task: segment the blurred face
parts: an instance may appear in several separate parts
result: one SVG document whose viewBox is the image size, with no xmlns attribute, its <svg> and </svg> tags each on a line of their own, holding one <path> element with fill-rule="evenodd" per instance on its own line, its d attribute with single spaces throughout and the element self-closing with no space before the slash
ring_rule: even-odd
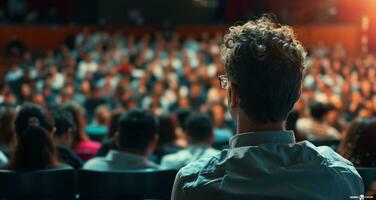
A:
<svg viewBox="0 0 376 200">
<path fill-rule="evenodd" d="M 353 103 L 360 103 L 362 99 L 362 97 L 360 93 L 358 92 L 354 92 L 352 95 L 352 99 Z"/>
<path fill-rule="evenodd" d="M 154 94 L 157 95 L 162 95 L 164 90 L 163 84 L 159 82 L 155 84 L 154 89 Z"/>
<path fill-rule="evenodd" d="M 31 94 L 31 89 L 29 85 L 25 84 L 23 84 L 21 88 L 22 95 L 25 96 L 30 96 Z"/>
<path fill-rule="evenodd" d="M 5 98 L 5 100 L 4 100 L 7 105 L 12 105 L 16 103 L 16 99 L 14 95 L 6 95 Z"/>
<path fill-rule="evenodd" d="M 91 54 L 87 54 L 85 58 L 86 61 L 89 62 L 93 59 L 92 58 Z"/>
<path fill-rule="evenodd" d="M 222 106 L 220 105 L 215 105 L 212 109 L 214 119 L 214 123 L 215 127 L 219 127 L 222 126 L 222 125 L 224 121 L 224 110 Z"/>
<path fill-rule="evenodd" d="M 361 85 L 363 93 L 368 94 L 370 93 L 372 88 L 371 87 L 371 83 L 368 81 L 363 81 L 362 83 L 362 87 Z"/>
<path fill-rule="evenodd" d="M 33 95 L 33 97 L 32 101 L 36 104 L 41 105 L 39 106 L 44 106 L 45 104 L 45 100 L 43 96 L 44 95 L 39 94 L 37 95 Z"/>
<path fill-rule="evenodd" d="M 179 101 L 179 107 L 182 108 L 189 108 L 190 106 L 189 100 L 186 98 L 181 98 Z"/>
<path fill-rule="evenodd" d="M 65 89 L 65 94 L 66 92 L 67 96 L 72 96 L 74 93 L 74 87 L 72 86 L 67 86 Z"/>
<path fill-rule="evenodd" d="M 191 96 L 194 97 L 199 97 L 201 92 L 201 86 L 198 84 L 193 84 L 191 88 Z"/>
<path fill-rule="evenodd" d="M 323 119 L 329 123 L 329 124 L 334 125 L 336 124 L 338 117 L 339 113 L 337 111 L 333 110 L 330 111 L 326 114 L 324 118 L 326 119 Z"/>
<path fill-rule="evenodd" d="M 85 93 L 90 93 L 91 87 L 90 88 L 90 83 L 88 81 L 84 81 L 83 83 L 82 81 L 81 88 L 82 92 Z"/>
<path fill-rule="evenodd" d="M 53 65 L 50 69 L 50 73 L 53 75 L 55 75 L 57 72 L 57 68 L 54 66 Z"/>
</svg>

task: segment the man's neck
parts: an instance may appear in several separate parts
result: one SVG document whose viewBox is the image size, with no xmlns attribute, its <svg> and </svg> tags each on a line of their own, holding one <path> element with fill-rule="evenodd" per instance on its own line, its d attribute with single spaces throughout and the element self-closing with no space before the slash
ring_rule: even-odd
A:
<svg viewBox="0 0 376 200">
<path fill-rule="evenodd" d="M 285 129 L 285 122 L 265 123 L 257 123 L 253 122 L 246 117 L 243 113 L 241 115 L 239 112 L 239 115 L 237 119 L 237 134 L 245 133 L 250 132 L 270 131 L 284 131 Z"/>
<path fill-rule="evenodd" d="M 124 153 L 132 154 L 140 156 L 147 158 L 147 153 L 146 153 L 143 151 L 138 150 L 134 149 L 121 149 L 120 151 Z"/>
</svg>

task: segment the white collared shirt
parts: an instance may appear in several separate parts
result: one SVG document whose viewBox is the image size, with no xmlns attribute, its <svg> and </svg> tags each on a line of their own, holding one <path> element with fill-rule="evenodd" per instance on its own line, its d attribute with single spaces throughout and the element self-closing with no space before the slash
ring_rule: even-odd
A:
<svg viewBox="0 0 376 200">
<path fill-rule="evenodd" d="M 161 167 L 169 169 L 179 169 L 183 167 L 192 162 L 202 158 L 209 157 L 213 156 L 220 153 L 221 152 L 207 145 L 193 145 L 185 149 L 181 150 L 175 153 L 164 156 L 161 161 Z"/>
<path fill-rule="evenodd" d="M 86 169 L 98 171 L 107 171 L 128 170 L 151 169 L 158 169 L 159 167 L 158 165 L 153 162 L 148 160 L 146 157 L 139 155 L 112 150 L 104 157 L 100 157 L 94 158 L 86 162 L 83 168 Z"/>
<path fill-rule="evenodd" d="M 352 196 L 358 196 L 364 193 L 363 181 L 352 164 L 328 147 L 317 147 L 307 141 L 295 143 L 293 131 L 268 131 L 251 133 L 239 134 L 230 139 L 230 148 L 222 151 L 220 155 L 198 160 L 189 164 L 180 170 L 176 178 L 172 194 L 172 200 L 204 199 L 206 200 L 213 199 L 315 199 L 319 200 L 336 199 L 348 199 Z"/>
</svg>

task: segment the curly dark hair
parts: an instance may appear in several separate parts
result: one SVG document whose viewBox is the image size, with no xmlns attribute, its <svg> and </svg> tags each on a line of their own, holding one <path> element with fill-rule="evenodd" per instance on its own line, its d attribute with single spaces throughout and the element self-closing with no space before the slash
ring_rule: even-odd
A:
<svg viewBox="0 0 376 200">
<path fill-rule="evenodd" d="M 250 21 L 242 25 L 237 25 L 230 27 L 228 32 L 224 37 L 224 41 L 221 47 L 222 58 L 225 65 L 225 72 L 231 82 L 238 90 L 240 101 L 240 107 L 245 114 L 252 120 L 259 123 L 279 122 L 284 121 L 298 99 L 300 95 L 300 91 L 303 74 L 306 52 L 301 44 L 296 38 L 292 29 L 288 26 L 274 22 L 270 17 L 265 16 L 256 20 Z"/>
</svg>

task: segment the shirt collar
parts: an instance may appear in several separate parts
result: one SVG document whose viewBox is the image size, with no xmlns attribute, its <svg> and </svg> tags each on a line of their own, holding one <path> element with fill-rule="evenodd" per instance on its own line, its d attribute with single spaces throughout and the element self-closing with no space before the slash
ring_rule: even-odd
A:
<svg viewBox="0 0 376 200">
<path fill-rule="evenodd" d="M 261 131 L 257 132 L 250 132 L 238 134 L 234 136 L 230 139 L 230 145 L 229 143 L 230 148 L 233 148 L 245 146 L 256 146 L 261 144 L 270 143 L 281 143 L 286 144 L 295 143 L 295 139 L 293 131 Z"/>
<path fill-rule="evenodd" d="M 139 155 L 130 153 L 122 152 L 116 150 L 112 150 L 106 155 L 106 159 L 109 160 L 118 160 L 131 162 L 135 162 L 140 161 L 140 162 L 148 160 L 143 156 Z"/>
</svg>

